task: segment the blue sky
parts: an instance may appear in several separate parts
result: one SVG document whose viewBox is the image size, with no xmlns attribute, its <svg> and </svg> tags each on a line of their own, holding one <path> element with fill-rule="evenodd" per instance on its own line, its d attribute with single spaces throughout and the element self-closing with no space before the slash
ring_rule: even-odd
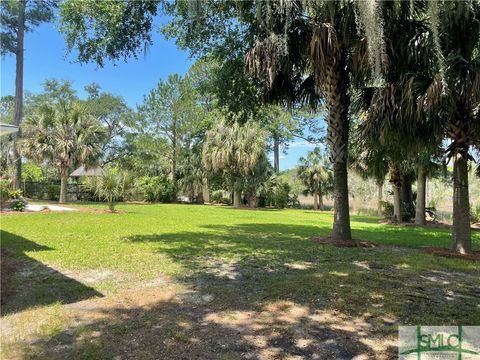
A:
<svg viewBox="0 0 480 360">
<path fill-rule="evenodd" d="M 126 62 L 121 61 L 114 65 L 108 62 L 104 68 L 99 69 L 93 64 L 80 65 L 76 60 L 74 54 L 67 55 L 63 36 L 57 31 L 56 24 L 41 24 L 34 32 L 25 35 L 24 89 L 34 93 L 42 90 L 42 83 L 47 79 L 52 78 L 70 80 L 80 97 L 85 97 L 84 86 L 93 82 L 100 84 L 103 90 L 123 97 L 130 106 L 134 107 L 142 101 L 144 94 L 157 85 L 158 79 L 166 79 L 169 74 L 176 73 L 185 74 L 193 62 L 189 57 L 188 53 L 177 48 L 174 42 L 165 40 L 161 34 L 154 32 L 153 37 L 153 43 L 146 56 L 141 55 L 138 59 L 131 58 Z M 1 95 L 14 95 L 15 71 L 15 56 L 8 56 L 1 59 Z M 313 146 L 302 140 L 296 140 L 291 144 L 288 154 L 281 154 L 280 166 L 282 170 L 295 166 L 299 157 L 305 155 L 307 151 L 312 150 Z"/>
</svg>

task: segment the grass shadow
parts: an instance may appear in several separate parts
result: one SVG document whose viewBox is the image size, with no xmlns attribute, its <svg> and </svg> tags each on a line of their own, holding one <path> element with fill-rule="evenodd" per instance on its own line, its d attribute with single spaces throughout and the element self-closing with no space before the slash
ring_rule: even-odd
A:
<svg viewBox="0 0 480 360">
<path fill-rule="evenodd" d="M 34 242 L 12 233 L 0 229 L 0 235 L 2 242 L 2 248 L 8 251 L 8 261 L 12 264 L 11 271 L 1 273 L 2 284 L 8 284 L 8 288 L 12 290 L 1 309 L 1 314 L 4 315 L 21 311 L 33 307 L 41 305 L 48 305 L 56 303 L 68 304 L 95 297 L 100 297 L 103 295 L 91 287 L 85 285 L 78 281 L 63 274 L 55 269 L 36 260 L 26 255 L 25 252 L 32 251 L 48 251 L 53 249 L 46 246 L 39 245 Z"/>
</svg>

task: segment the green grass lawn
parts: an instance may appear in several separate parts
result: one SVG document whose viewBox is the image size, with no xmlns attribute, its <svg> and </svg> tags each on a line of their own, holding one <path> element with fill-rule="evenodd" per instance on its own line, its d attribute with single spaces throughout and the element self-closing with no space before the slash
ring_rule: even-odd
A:
<svg viewBox="0 0 480 360">
<path fill-rule="evenodd" d="M 368 325 L 353 326 L 348 336 L 333 326 L 322 325 L 331 337 L 348 338 L 350 342 L 343 347 L 346 356 L 363 353 L 387 358 L 396 350 L 384 340 L 394 341 L 398 325 L 407 324 L 437 325 L 480 323 L 479 291 L 480 267 L 475 262 L 437 257 L 423 253 L 420 248 L 425 246 L 450 247 L 449 230 L 382 225 L 375 217 L 352 216 L 353 238 L 373 241 L 383 246 L 371 249 L 331 247 L 312 242 L 309 237 L 329 235 L 332 222 L 332 213 L 297 210 L 238 210 L 226 207 L 175 205 L 118 205 L 118 214 L 78 212 L 1 216 L 2 248 L 7 248 L 20 264 L 12 285 L 16 290 L 2 309 L 2 320 L 11 331 L 2 341 L 4 354 L 11 357 L 33 356 L 46 358 L 70 356 L 84 358 L 111 358 L 123 347 L 140 358 L 172 357 L 181 349 L 183 354 L 208 354 L 197 345 L 198 338 L 214 352 L 201 358 L 238 358 L 249 352 L 260 358 L 275 358 L 275 351 L 285 358 L 296 355 L 311 358 L 314 351 L 341 351 L 337 349 L 324 349 L 318 340 L 319 322 L 333 314 L 347 323 L 362 321 Z M 124 299 L 121 306 L 135 307 L 138 314 L 119 323 L 116 316 L 104 316 L 101 321 L 94 319 L 73 320 L 76 303 L 94 302 L 112 308 L 110 301 Z M 255 313 L 257 321 L 268 314 L 278 316 L 262 330 L 243 324 L 232 328 L 243 315 Z M 151 293 L 152 289 L 168 289 L 175 294 L 177 300 L 154 299 L 147 307 L 141 297 L 160 296 L 161 291 Z M 126 343 L 136 333 L 145 347 L 156 354 L 138 353 Z M 202 336 L 199 328 L 206 322 L 213 327 L 209 333 L 225 340 L 224 344 L 211 344 L 209 335 Z M 47 323 L 26 334 L 19 335 L 34 315 Z M 147 344 L 151 329 L 158 329 L 157 342 L 164 344 L 160 349 Z M 286 322 L 279 316 L 288 307 L 289 314 L 304 312 L 301 318 Z M 474 249 L 480 249 L 480 232 L 473 232 Z M 300 352 L 298 342 L 303 339 L 314 342 Z M 53 317 L 64 319 L 52 327 L 48 325 Z M 284 334 L 276 338 L 274 328 L 282 328 Z M 51 342 L 66 345 L 57 349 Z M 166 320 L 159 325 L 155 320 L 160 318 Z M 260 346 L 262 336 L 268 339 Z M 85 207 L 106 207 L 89 204 Z"/>
</svg>

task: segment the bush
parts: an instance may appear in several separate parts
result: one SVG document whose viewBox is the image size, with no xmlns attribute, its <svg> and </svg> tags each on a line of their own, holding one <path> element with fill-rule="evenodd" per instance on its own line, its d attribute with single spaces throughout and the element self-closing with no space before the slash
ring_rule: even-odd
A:
<svg viewBox="0 0 480 360">
<path fill-rule="evenodd" d="M 380 203 L 382 210 L 382 215 L 386 218 L 393 218 L 394 212 L 394 206 L 392 203 L 385 201 L 381 201 Z"/>
<path fill-rule="evenodd" d="M 223 204 L 228 204 L 230 203 L 230 199 L 226 197 L 224 197 L 224 193 L 222 190 L 213 191 L 213 192 L 211 196 L 211 201 L 212 203 Z"/>
<path fill-rule="evenodd" d="M 480 221 L 480 205 L 475 206 L 475 208 L 472 204 L 470 207 L 470 223 L 472 224 L 479 223 Z"/>
<path fill-rule="evenodd" d="M 24 211 L 26 207 L 27 203 L 25 199 L 21 197 L 19 198 L 13 199 L 10 206 L 10 209 L 14 211 Z"/>
<path fill-rule="evenodd" d="M 259 197 L 258 206 L 263 207 L 271 206 L 279 208 L 284 208 L 288 206 L 298 206 L 298 196 L 291 197 L 289 196 L 291 188 L 289 184 L 275 176 L 273 176 L 264 185 Z"/>
<path fill-rule="evenodd" d="M 274 202 L 276 207 L 281 209 L 286 207 L 287 206 L 289 202 L 289 198 L 290 186 L 288 183 L 284 182 L 279 182 L 278 186 L 275 188 L 274 195 Z"/>
<path fill-rule="evenodd" d="M 22 190 L 18 189 L 16 190 L 11 190 L 9 194 L 9 198 L 12 199 L 21 199 L 22 197 Z"/>
<path fill-rule="evenodd" d="M 131 188 L 133 184 L 133 179 L 129 173 L 121 171 L 115 168 L 106 168 L 102 176 L 92 178 L 87 181 L 87 188 L 94 189 L 96 196 L 107 202 L 110 211 L 115 211 L 115 203 L 122 200 Z"/>
<path fill-rule="evenodd" d="M 172 202 L 175 198 L 175 194 L 173 185 L 170 179 L 165 176 L 156 176 L 154 177 L 143 177 L 139 179 L 137 183 L 137 187 L 143 192 L 144 196 L 144 200 L 150 202 Z"/>
<path fill-rule="evenodd" d="M 2 209 L 5 202 L 10 199 L 10 194 L 11 184 L 10 180 L 6 179 L 0 179 L 0 202 Z"/>
<path fill-rule="evenodd" d="M 11 210 L 18 211 L 23 211 L 27 205 L 27 201 L 23 198 L 21 189 L 13 190 L 11 188 L 11 184 L 10 180 L 6 179 L 0 179 L 0 192 L 1 208 L 5 207 L 6 203 L 11 200 L 9 207 Z"/>
</svg>

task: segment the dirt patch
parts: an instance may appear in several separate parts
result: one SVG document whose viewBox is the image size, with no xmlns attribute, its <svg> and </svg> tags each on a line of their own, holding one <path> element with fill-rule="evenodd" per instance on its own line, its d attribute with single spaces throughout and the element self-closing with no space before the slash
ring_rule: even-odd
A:
<svg viewBox="0 0 480 360">
<path fill-rule="evenodd" d="M 33 212 L 34 211 L 22 211 L 4 210 L 0 211 L 1 216 L 14 216 L 21 215 L 40 214 L 44 214 L 59 213 L 57 210 L 57 212 L 45 209 L 45 210 Z"/>
<path fill-rule="evenodd" d="M 4 249 L 0 249 L 1 273 L 1 290 L 0 303 L 3 307 L 6 303 L 13 290 L 11 284 L 14 273 L 18 271 L 19 265 L 17 261 L 11 257 L 10 253 Z"/>
<path fill-rule="evenodd" d="M 419 225 L 412 222 L 401 222 L 403 223 L 394 222 L 388 219 L 382 219 L 378 222 L 381 224 L 388 225 L 395 225 L 409 227 L 419 227 L 437 229 L 451 229 L 452 225 L 447 223 L 439 222 L 428 222 L 424 225 Z M 477 224 L 471 224 L 471 230 L 474 231 L 480 231 L 480 223 L 475 223 Z"/>
<path fill-rule="evenodd" d="M 327 245 L 330 245 L 338 247 L 357 248 L 373 248 L 378 246 L 378 245 L 370 241 L 364 240 L 346 240 L 334 239 L 330 237 L 314 237 L 310 239 L 312 240 L 312 241 Z"/>
<path fill-rule="evenodd" d="M 451 258 L 456 258 L 468 260 L 473 261 L 480 261 L 480 251 L 475 251 L 469 254 L 461 254 L 455 253 L 450 250 L 445 248 L 431 247 L 425 247 L 427 248 L 423 248 L 424 252 L 434 255 L 439 256 Z"/>
</svg>

